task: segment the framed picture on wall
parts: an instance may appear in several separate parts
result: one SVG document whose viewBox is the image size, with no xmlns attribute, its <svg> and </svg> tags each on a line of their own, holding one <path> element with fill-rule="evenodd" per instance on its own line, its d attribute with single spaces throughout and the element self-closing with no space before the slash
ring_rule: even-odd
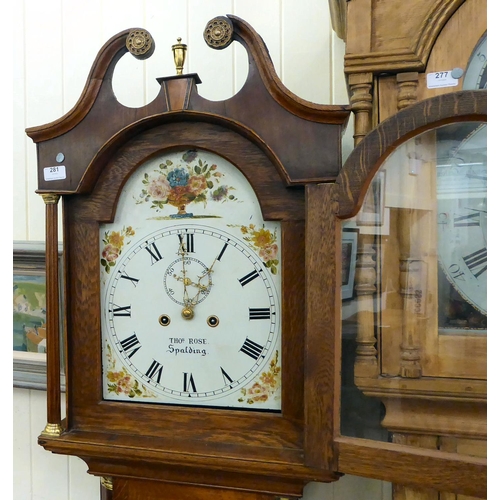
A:
<svg viewBox="0 0 500 500">
<path fill-rule="evenodd" d="M 359 230 L 352 228 L 344 228 L 342 232 L 342 300 L 348 300 L 353 298 L 354 294 L 354 283 L 356 264 L 357 248 L 358 236 Z"/>
<path fill-rule="evenodd" d="M 45 390 L 46 386 L 46 294 L 45 271 L 45 242 L 21 242 L 15 241 L 13 245 L 13 383 L 14 387 Z M 64 387 L 64 375 L 62 374 L 61 380 Z"/>
<path fill-rule="evenodd" d="M 375 226 L 379 227 L 384 225 L 385 205 L 385 170 L 380 170 L 373 179 L 370 185 L 364 202 L 356 218 L 356 224 L 359 226 Z"/>
</svg>

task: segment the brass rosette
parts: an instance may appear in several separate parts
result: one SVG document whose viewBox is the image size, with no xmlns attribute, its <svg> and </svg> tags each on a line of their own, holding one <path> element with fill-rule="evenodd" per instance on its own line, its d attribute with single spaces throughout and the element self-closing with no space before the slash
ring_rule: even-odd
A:
<svg viewBox="0 0 500 500">
<path fill-rule="evenodd" d="M 126 40 L 126 48 L 135 58 L 140 59 L 145 59 L 149 57 L 153 54 L 155 47 L 155 43 L 153 38 L 147 30 L 143 29 L 135 29 L 130 31 L 128 36 Z"/>
<path fill-rule="evenodd" d="M 233 26 L 231 20 L 223 16 L 219 16 L 208 22 L 204 31 L 204 39 L 208 46 L 218 50 L 223 49 L 231 44 L 233 33 Z"/>
</svg>

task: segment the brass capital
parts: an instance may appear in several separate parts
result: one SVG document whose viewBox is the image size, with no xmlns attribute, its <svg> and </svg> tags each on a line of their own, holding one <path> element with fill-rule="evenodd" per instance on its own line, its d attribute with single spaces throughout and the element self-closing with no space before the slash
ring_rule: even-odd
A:
<svg viewBox="0 0 500 500">
<path fill-rule="evenodd" d="M 113 490 L 113 485 L 112 478 L 110 477 L 102 476 L 100 479 L 101 485 L 105 488 L 111 491 Z"/>
<path fill-rule="evenodd" d="M 60 195 L 52 193 L 42 193 L 41 195 L 46 205 L 47 204 L 57 204 L 60 198 Z"/>
</svg>

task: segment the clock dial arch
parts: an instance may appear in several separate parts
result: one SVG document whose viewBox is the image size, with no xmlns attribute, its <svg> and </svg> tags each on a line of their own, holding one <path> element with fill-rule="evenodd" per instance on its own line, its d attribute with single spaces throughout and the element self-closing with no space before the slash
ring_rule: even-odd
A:
<svg viewBox="0 0 500 500">
<path fill-rule="evenodd" d="M 255 191 L 264 220 L 304 220 L 304 188 L 285 189 L 287 185 L 286 174 L 282 173 L 283 165 L 257 135 L 228 120 L 203 117 L 193 112 L 187 113 L 190 120 L 169 122 L 176 116 L 169 116 L 164 123 L 157 124 L 159 118 L 152 118 L 124 132 L 101 148 L 86 172 L 82 185 L 82 190 L 98 177 L 97 183 L 98 191 L 102 197 L 99 201 L 97 219 L 100 223 L 113 221 L 120 191 L 127 180 L 137 168 L 153 156 L 171 151 L 180 150 L 197 149 L 215 153 L 234 165 L 240 170 Z M 125 140 L 137 127 L 140 131 L 123 146 L 118 147 L 116 143 Z M 114 173 L 113 177 L 102 173 L 102 169 L 112 166 Z M 270 186 L 282 186 L 279 197 L 273 194 Z M 217 137 L 217 147 L 214 146 L 214 137 Z M 295 196 L 294 192 L 300 193 L 299 197 Z"/>
</svg>

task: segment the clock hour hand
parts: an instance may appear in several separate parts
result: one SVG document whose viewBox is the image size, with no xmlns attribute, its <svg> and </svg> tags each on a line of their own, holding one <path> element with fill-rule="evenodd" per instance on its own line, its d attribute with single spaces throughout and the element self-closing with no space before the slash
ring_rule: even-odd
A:
<svg viewBox="0 0 500 500">
<path fill-rule="evenodd" d="M 183 282 L 185 287 L 184 304 L 185 306 L 182 312 L 183 317 L 186 319 L 191 319 L 194 315 L 194 306 L 200 302 L 199 298 L 202 293 L 206 293 L 211 288 L 212 284 L 211 276 L 214 271 L 214 265 L 218 259 L 215 258 L 210 267 L 205 269 L 205 271 L 199 276 L 197 282 L 192 281 L 190 278 L 186 277 Z M 191 299 L 186 289 L 187 286 L 192 286 L 198 289 L 196 294 Z M 202 280 L 208 279 L 205 283 Z"/>
<path fill-rule="evenodd" d="M 199 302 L 199 298 L 202 293 L 207 290 L 212 286 L 211 275 L 213 272 L 213 268 L 215 260 L 210 267 L 200 276 L 198 276 L 198 283 L 192 282 L 190 284 L 198 289 L 196 295 L 191 299 L 189 301 L 192 307 Z M 206 278 L 208 278 L 208 282 L 205 284 L 201 282 Z"/>
</svg>

